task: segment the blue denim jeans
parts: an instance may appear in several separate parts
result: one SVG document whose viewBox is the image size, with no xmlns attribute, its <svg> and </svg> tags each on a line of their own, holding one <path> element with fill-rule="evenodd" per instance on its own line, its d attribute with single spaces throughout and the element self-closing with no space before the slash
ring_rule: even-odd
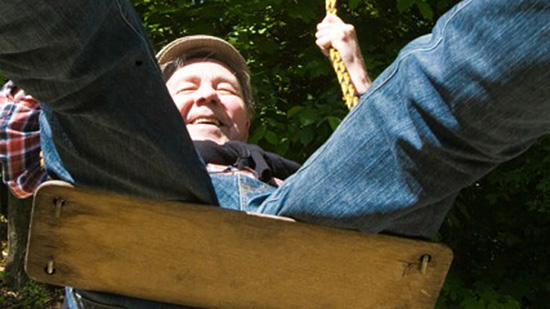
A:
<svg viewBox="0 0 550 309">
<path fill-rule="evenodd" d="M 229 208 L 286 216 L 313 223 L 372 232 L 384 232 L 417 237 L 430 237 L 438 228 L 459 190 L 483 176 L 499 164 L 520 154 L 550 128 L 550 0 L 471 0 L 462 2 L 439 19 L 432 33 L 416 39 L 404 48 L 394 62 L 375 82 L 330 138 L 304 165 L 277 190 L 229 177 L 208 177 L 203 164 L 197 156 L 183 124 L 165 89 L 143 30 L 129 4 L 123 0 L 50 0 L 47 5 L 33 1 L 0 1 L 0 68 L 21 87 L 46 104 L 42 122 L 44 154 L 49 170 L 62 179 L 84 185 L 147 197 L 197 201 Z M 101 296 L 109 303 L 132 307 L 150 307 L 126 298 Z"/>
<path fill-rule="evenodd" d="M 35 1 L 11 0 L 0 3 L 0 70 L 44 104 L 41 120 L 41 130 L 44 158 L 50 173 L 63 180 L 122 193 L 162 199 L 187 200 L 214 205 L 218 203 L 206 169 L 195 150 L 183 122 L 165 86 L 152 49 L 142 26 L 129 1 L 125 0 L 55 0 L 39 4 Z"/>
<path fill-rule="evenodd" d="M 265 213 L 292 217 L 298 220 L 330 226 L 429 238 L 437 231 L 459 191 L 483 176 L 499 164 L 519 155 L 529 148 L 537 138 L 550 129 L 550 0 L 470 0 L 461 2 L 439 19 L 432 32 L 413 41 L 401 50 L 397 58 L 374 82 L 371 87 L 328 140 L 284 185 L 266 200 L 259 211 Z"/>
</svg>

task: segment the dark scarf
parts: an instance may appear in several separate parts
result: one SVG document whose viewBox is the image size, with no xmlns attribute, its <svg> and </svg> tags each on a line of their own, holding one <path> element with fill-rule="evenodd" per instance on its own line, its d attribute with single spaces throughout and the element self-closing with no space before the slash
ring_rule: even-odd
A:
<svg viewBox="0 0 550 309">
<path fill-rule="evenodd" d="M 252 145 L 237 141 L 231 141 L 221 145 L 215 143 L 211 141 L 194 141 L 194 145 L 205 162 L 209 163 L 233 166 L 239 169 L 243 169 L 247 167 L 255 171 L 259 177 L 260 180 L 269 183 L 273 177 L 284 180 L 295 172 L 300 166 L 300 164 L 282 157 L 276 154 L 265 151 L 256 145 Z"/>
</svg>

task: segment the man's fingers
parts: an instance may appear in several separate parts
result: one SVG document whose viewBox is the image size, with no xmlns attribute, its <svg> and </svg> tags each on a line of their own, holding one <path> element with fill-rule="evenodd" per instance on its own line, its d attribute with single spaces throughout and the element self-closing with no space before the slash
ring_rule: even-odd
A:
<svg viewBox="0 0 550 309">
<path fill-rule="evenodd" d="M 330 48 L 332 45 L 332 41 L 330 38 L 326 37 L 321 37 L 316 40 L 316 44 L 320 47 L 326 49 Z"/>
<path fill-rule="evenodd" d="M 333 25 L 344 24 L 343 20 L 342 20 L 337 16 L 333 14 L 327 14 L 323 20 L 322 19 L 321 23 L 317 24 L 317 28 L 318 30 L 323 28 L 333 26 Z"/>
<path fill-rule="evenodd" d="M 317 30 L 322 30 L 335 27 L 335 24 L 331 23 L 319 23 L 317 26 Z"/>
<path fill-rule="evenodd" d="M 326 56 L 328 56 L 329 52 L 329 50 L 332 46 L 331 44 L 331 40 L 325 37 L 326 38 L 320 38 L 316 40 L 316 44 L 320 49 L 322 53 Z"/>
<path fill-rule="evenodd" d="M 334 36 L 335 33 L 337 33 L 336 29 L 332 28 L 326 28 L 328 29 L 323 29 L 316 32 L 315 36 L 318 38 L 330 36 Z"/>
<path fill-rule="evenodd" d="M 327 14 L 321 23 L 317 25 L 316 39 L 316 43 L 319 47 L 324 55 L 328 56 L 330 48 L 340 46 L 346 42 L 350 34 L 349 27 L 353 32 L 353 26 L 348 25 L 343 22 L 340 18 L 332 14 Z"/>
</svg>

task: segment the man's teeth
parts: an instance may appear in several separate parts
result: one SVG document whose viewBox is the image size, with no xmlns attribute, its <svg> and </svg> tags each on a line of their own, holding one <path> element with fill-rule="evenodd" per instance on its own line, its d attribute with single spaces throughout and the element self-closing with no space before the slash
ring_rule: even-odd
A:
<svg viewBox="0 0 550 309">
<path fill-rule="evenodd" d="M 217 119 L 211 118 L 197 118 L 190 123 L 193 124 L 208 124 L 213 125 L 220 126 L 221 124 Z"/>
</svg>

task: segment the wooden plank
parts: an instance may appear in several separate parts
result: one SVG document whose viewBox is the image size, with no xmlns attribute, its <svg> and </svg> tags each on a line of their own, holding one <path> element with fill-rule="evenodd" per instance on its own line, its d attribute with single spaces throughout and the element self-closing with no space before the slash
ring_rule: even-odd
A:
<svg viewBox="0 0 550 309">
<path fill-rule="evenodd" d="M 37 280 L 51 284 L 112 293 L 147 299 L 205 307 L 226 308 L 428 308 L 434 306 L 452 259 L 452 252 L 444 245 L 380 235 L 372 235 L 351 231 L 271 219 L 213 207 L 176 202 L 163 202 L 139 199 L 79 188 L 58 182 L 48 182 L 41 187 L 35 197 L 26 268 L 29 275 Z M 420 270 L 420 258 L 426 254 L 432 257 L 424 275 Z M 53 261 L 54 275 L 46 274 L 49 259 Z M 56 211 L 55 201 L 63 198 L 64 204 Z"/>
</svg>

